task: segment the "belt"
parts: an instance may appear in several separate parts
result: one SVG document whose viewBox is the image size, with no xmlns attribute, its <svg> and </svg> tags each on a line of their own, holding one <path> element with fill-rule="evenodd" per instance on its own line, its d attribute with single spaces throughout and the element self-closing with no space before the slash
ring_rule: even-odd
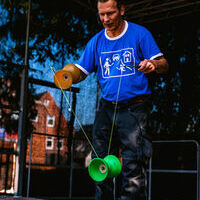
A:
<svg viewBox="0 0 200 200">
<path fill-rule="evenodd" d="M 128 100 L 118 102 L 112 101 L 108 101 L 102 98 L 103 99 L 101 99 L 103 103 L 109 106 L 113 106 L 117 104 L 119 106 L 126 106 L 134 103 L 138 103 L 141 102 L 141 103 L 145 101 L 148 97 L 147 95 L 139 95 L 141 96 L 137 96 Z"/>
</svg>

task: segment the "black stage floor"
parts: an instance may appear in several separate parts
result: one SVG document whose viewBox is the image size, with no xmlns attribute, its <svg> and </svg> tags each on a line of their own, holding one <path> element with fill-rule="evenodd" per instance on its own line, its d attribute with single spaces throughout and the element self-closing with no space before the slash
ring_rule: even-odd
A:
<svg viewBox="0 0 200 200">
<path fill-rule="evenodd" d="M 43 200 L 41 199 L 32 198 L 22 197 L 15 197 L 9 196 L 11 197 L 7 196 L 0 196 L 0 200 Z"/>
</svg>

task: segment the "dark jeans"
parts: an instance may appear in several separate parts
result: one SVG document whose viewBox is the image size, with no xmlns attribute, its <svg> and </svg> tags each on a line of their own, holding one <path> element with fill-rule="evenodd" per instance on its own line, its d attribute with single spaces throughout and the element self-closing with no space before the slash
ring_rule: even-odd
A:
<svg viewBox="0 0 200 200">
<path fill-rule="evenodd" d="M 148 133 L 147 126 L 148 122 L 149 104 L 148 98 L 145 98 L 141 101 L 136 101 L 131 103 L 125 104 L 118 104 L 115 121 L 110 154 L 118 155 L 119 149 L 121 149 L 122 163 L 123 161 L 122 172 L 122 179 L 121 196 L 121 200 L 146 200 L 146 167 L 149 159 L 152 153 L 152 146 L 150 137 Z M 96 116 L 93 131 L 93 143 L 95 150 L 100 158 L 104 158 L 108 153 L 108 148 L 111 130 L 113 120 L 114 108 L 116 106 L 102 99 L 101 104 L 99 111 Z M 108 177 L 105 181 L 96 183 L 96 189 L 95 200 L 113 200 L 113 180 Z M 92 156 L 94 159 L 95 155 L 93 152 Z"/>
</svg>

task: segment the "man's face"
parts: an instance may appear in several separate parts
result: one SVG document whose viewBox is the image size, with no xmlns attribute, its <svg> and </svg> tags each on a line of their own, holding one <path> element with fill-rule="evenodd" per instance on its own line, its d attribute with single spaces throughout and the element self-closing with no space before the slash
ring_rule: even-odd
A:
<svg viewBox="0 0 200 200">
<path fill-rule="evenodd" d="M 110 0 L 106 2 L 98 2 L 98 6 L 97 4 L 98 9 L 98 13 L 101 21 L 105 29 L 106 27 L 107 31 L 114 31 L 118 29 L 120 25 L 122 19 L 122 15 L 124 15 L 124 6 L 121 6 L 121 7 L 120 11 L 117 6 L 117 2 L 114 0 Z"/>
</svg>

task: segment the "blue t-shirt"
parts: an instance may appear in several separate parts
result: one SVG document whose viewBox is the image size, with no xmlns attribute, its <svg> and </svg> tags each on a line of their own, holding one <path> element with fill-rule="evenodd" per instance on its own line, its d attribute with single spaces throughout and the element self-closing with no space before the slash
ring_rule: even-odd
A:
<svg viewBox="0 0 200 200">
<path fill-rule="evenodd" d="M 125 101 L 131 98 L 141 95 L 150 94 L 151 92 L 148 82 L 147 76 L 142 72 L 138 71 L 138 69 L 131 66 L 137 66 L 142 60 L 147 59 L 153 59 L 159 56 L 163 55 L 157 45 L 153 37 L 149 31 L 145 28 L 139 25 L 125 21 L 125 27 L 123 32 L 119 36 L 112 38 L 106 34 L 106 30 L 104 29 L 93 37 L 88 43 L 86 47 L 84 52 L 76 65 L 79 68 L 87 75 L 93 72 L 97 73 L 98 78 L 102 91 L 102 97 L 109 101 L 116 101 L 118 96 L 118 101 Z M 117 92 L 120 87 L 119 93 Z"/>
</svg>

